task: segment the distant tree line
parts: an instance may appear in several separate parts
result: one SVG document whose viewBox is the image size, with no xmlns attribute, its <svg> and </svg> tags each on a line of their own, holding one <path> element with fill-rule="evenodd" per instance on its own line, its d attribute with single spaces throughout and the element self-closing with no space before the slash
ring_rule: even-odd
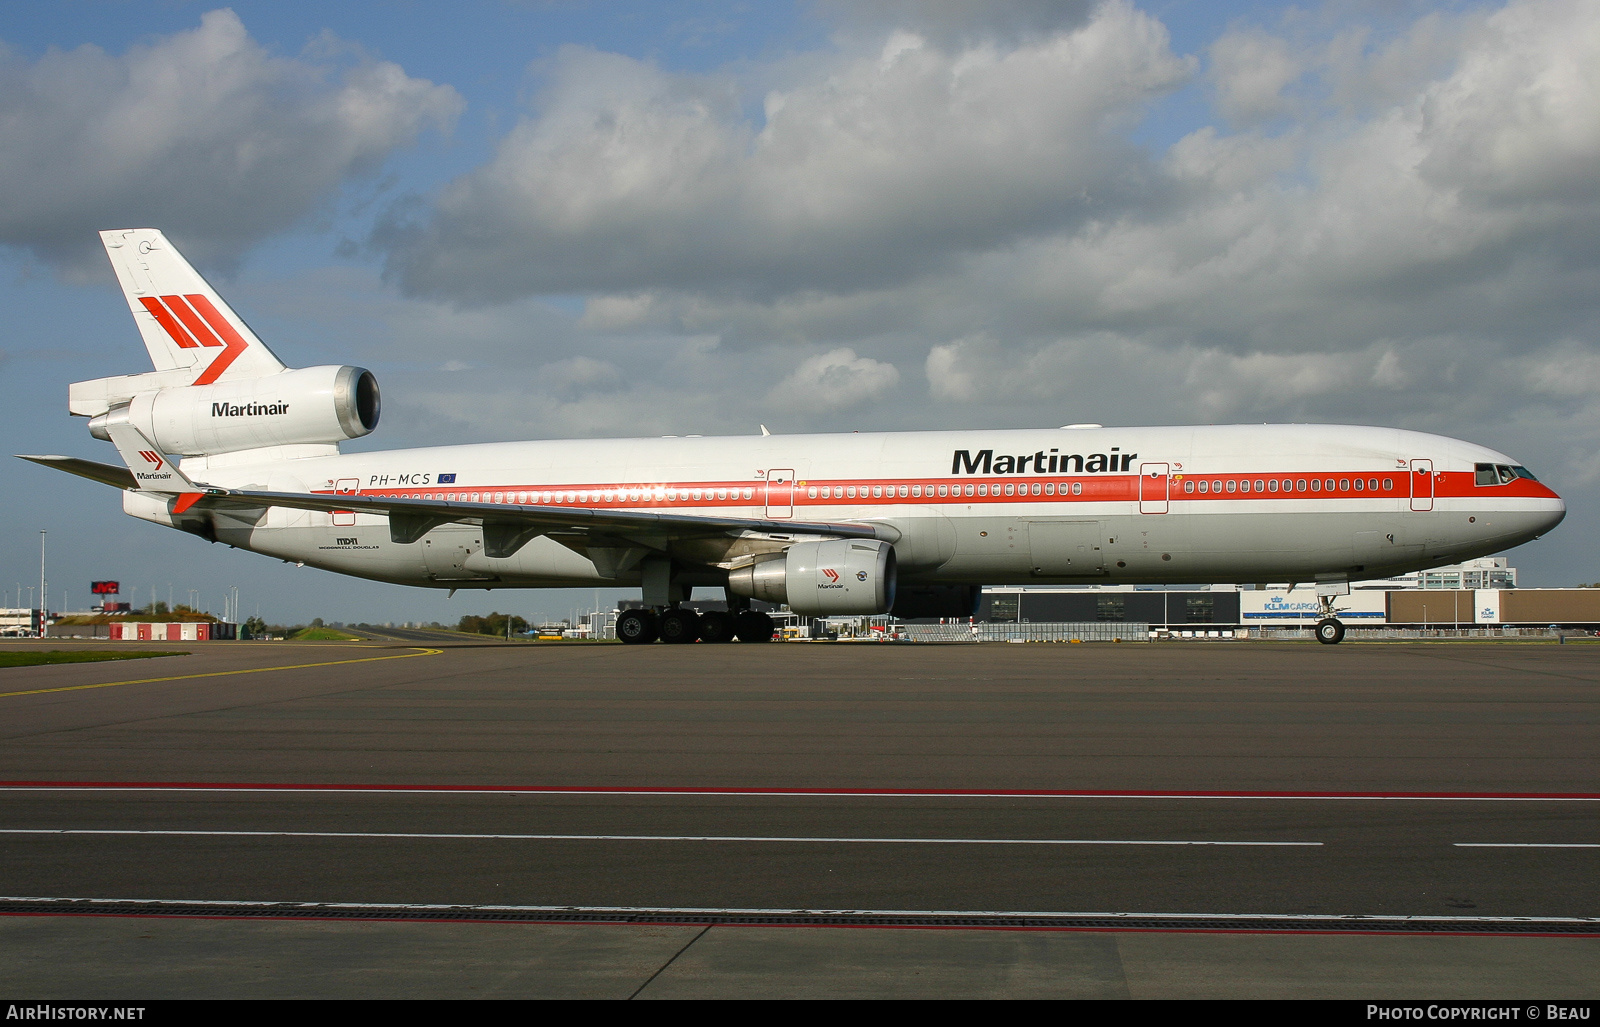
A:
<svg viewBox="0 0 1600 1027">
<path fill-rule="evenodd" d="M 510 634 L 525 633 L 529 628 L 529 622 L 520 616 L 493 612 L 486 616 L 468 615 L 461 618 L 456 630 L 463 632 L 502 637 L 506 637 L 508 632 L 508 620 Z"/>
</svg>

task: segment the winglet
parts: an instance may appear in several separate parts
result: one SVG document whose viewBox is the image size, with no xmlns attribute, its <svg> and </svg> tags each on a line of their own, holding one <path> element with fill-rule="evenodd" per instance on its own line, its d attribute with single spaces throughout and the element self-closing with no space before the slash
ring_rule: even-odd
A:
<svg viewBox="0 0 1600 1027">
<path fill-rule="evenodd" d="M 174 513 L 183 513 L 206 494 L 206 490 L 194 483 L 178 469 L 176 465 L 136 428 L 125 421 L 110 421 L 105 425 L 107 433 L 132 473 L 137 490 L 178 495 Z"/>
</svg>

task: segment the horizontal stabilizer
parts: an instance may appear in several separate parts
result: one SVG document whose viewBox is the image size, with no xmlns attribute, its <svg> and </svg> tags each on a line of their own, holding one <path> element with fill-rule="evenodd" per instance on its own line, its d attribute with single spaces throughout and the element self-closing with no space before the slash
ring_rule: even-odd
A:
<svg viewBox="0 0 1600 1027">
<path fill-rule="evenodd" d="M 122 489 L 135 489 L 139 486 L 128 468 L 72 457 L 56 455 L 16 455 L 21 459 L 61 470 L 85 478 Z"/>
</svg>

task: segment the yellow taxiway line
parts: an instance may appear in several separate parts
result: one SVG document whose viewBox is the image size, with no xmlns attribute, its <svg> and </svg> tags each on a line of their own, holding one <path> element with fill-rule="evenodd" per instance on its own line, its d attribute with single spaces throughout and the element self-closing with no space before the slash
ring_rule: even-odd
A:
<svg viewBox="0 0 1600 1027">
<path fill-rule="evenodd" d="M 424 656 L 439 655 L 444 650 L 420 648 L 416 651 L 399 654 L 293 665 L 210 672 L 103 683 L 67 686 L 0 693 L 1 698 L 142 684 L 288 670 L 301 669 Z"/>
</svg>

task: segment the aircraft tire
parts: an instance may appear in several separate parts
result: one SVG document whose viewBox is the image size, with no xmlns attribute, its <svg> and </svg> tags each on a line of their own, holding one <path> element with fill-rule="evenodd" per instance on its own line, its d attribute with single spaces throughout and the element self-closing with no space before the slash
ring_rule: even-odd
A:
<svg viewBox="0 0 1600 1027">
<path fill-rule="evenodd" d="M 766 642 L 771 640 L 775 622 L 767 614 L 752 610 L 747 610 L 740 613 L 735 622 L 735 631 L 740 642 Z"/>
<path fill-rule="evenodd" d="M 1330 645 L 1338 644 L 1345 637 L 1345 627 L 1340 621 L 1334 618 L 1325 618 L 1317 622 L 1315 629 L 1317 639 L 1320 643 Z"/>
<path fill-rule="evenodd" d="M 727 643 L 733 641 L 736 633 L 736 621 L 734 615 L 721 611 L 709 611 L 700 615 L 700 641 L 707 643 Z"/>
<path fill-rule="evenodd" d="M 657 619 L 654 614 L 647 610 L 631 609 L 624 612 L 618 616 L 616 626 L 617 638 L 626 644 L 649 644 L 657 639 L 659 631 Z"/>
<path fill-rule="evenodd" d="M 666 611 L 659 619 L 659 631 L 661 640 L 665 643 L 682 644 L 692 643 L 700 637 L 700 617 L 693 610 L 677 608 Z"/>
</svg>

